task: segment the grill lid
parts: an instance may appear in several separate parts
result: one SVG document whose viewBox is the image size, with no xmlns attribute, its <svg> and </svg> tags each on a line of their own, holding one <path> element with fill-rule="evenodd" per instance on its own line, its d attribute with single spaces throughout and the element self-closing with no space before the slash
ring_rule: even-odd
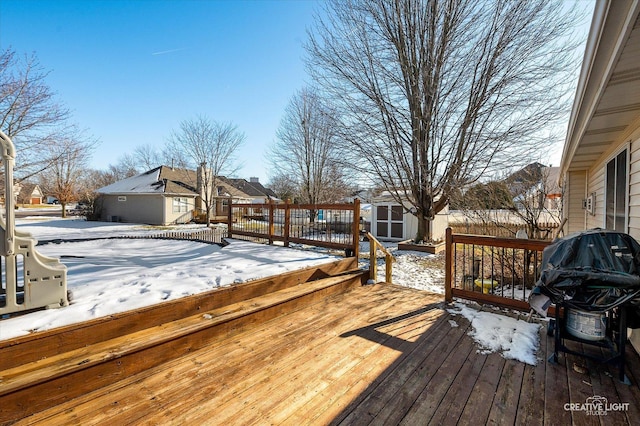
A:
<svg viewBox="0 0 640 426">
<path fill-rule="evenodd" d="M 541 267 L 541 275 L 529 298 L 530 305 L 540 313 L 546 315 L 546 310 L 551 302 L 558 304 L 562 302 L 569 306 L 586 311 L 604 311 L 637 298 L 640 294 L 640 244 L 628 234 L 600 229 L 594 229 L 570 235 L 555 241 L 544 249 Z"/>
</svg>

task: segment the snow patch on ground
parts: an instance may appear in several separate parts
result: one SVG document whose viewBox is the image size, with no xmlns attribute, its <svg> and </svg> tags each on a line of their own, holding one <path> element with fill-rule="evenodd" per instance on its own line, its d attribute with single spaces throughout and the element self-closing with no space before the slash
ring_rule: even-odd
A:
<svg viewBox="0 0 640 426">
<path fill-rule="evenodd" d="M 532 365 L 537 363 L 536 353 L 539 346 L 539 332 L 541 325 L 536 323 L 529 323 L 506 316 L 488 312 L 482 312 L 460 303 L 455 303 L 456 309 L 446 309 L 451 315 L 461 315 L 471 322 L 472 330 L 469 334 L 481 348 L 480 352 L 486 354 L 494 352 L 500 352 L 506 358 L 520 361 Z"/>
<path fill-rule="evenodd" d="M 443 256 L 414 251 L 397 250 L 397 243 L 382 242 L 386 249 L 394 256 L 395 260 L 392 267 L 392 282 L 395 284 L 444 295 L 444 265 Z M 385 261 L 384 256 L 380 250 L 378 250 L 377 257 L 377 263 L 378 267 L 376 281 L 381 282 L 385 282 Z M 366 256 L 369 252 L 369 242 L 361 242 L 360 247 L 360 252 Z M 369 260 L 367 259 L 362 265 L 363 268 L 368 268 Z"/>
</svg>

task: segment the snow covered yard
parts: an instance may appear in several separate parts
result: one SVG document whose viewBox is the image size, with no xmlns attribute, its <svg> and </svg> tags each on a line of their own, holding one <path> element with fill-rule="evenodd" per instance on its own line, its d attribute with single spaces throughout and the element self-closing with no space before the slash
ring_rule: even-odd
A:
<svg viewBox="0 0 640 426">
<path fill-rule="evenodd" d="M 395 257 L 397 261 L 393 264 L 392 275 L 392 281 L 397 284 L 444 295 L 444 255 L 435 255 L 414 251 L 405 251 L 397 250 L 397 243 L 395 247 L 389 247 L 388 249 Z M 378 281 L 384 281 L 384 259 L 379 260 L 378 275 Z"/>
<path fill-rule="evenodd" d="M 71 304 L 66 308 L 40 311 L 0 321 L 0 340 L 14 337 L 146 306 L 230 285 L 337 260 L 335 256 L 325 250 L 306 247 L 287 248 L 234 240 L 226 247 L 189 241 L 146 239 L 106 239 L 112 237 L 141 236 L 168 230 L 201 230 L 203 225 L 183 225 L 161 229 L 144 225 L 96 222 L 89 222 L 79 219 L 29 217 L 17 220 L 17 229 L 29 233 L 40 241 L 65 240 L 65 242 L 40 245 L 37 249 L 44 255 L 60 258 L 68 269 L 68 288 L 72 294 Z M 538 326 L 487 312 L 482 312 L 460 304 L 452 314 L 461 314 L 471 321 L 474 329 L 473 336 L 484 351 L 501 351 L 505 357 L 512 358 L 528 363 L 535 362 L 535 352 L 538 345 Z M 396 244 L 386 244 L 396 258 L 393 268 L 393 283 L 439 294 L 444 294 L 444 279 L 443 256 L 407 251 L 398 251 Z M 384 280 L 384 260 L 379 258 L 378 281 Z M 363 242 L 360 247 L 364 258 L 368 257 L 369 243 Z M 368 268 L 368 259 L 364 259 L 360 267 Z"/>
<path fill-rule="evenodd" d="M 28 232 L 40 241 L 61 239 L 68 240 L 80 240 L 38 245 L 38 251 L 46 256 L 57 257 L 67 266 L 67 280 L 72 299 L 69 307 L 36 312 L 0 321 L 0 340 L 138 308 L 226 286 L 333 261 L 337 258 L 327 254 L 256 244 L 235 239 L 226 247 L 189 241 L 146 239 L 101 239 L 86 241 L 82 239 L 141 235 L 160 232 L 157 228 L 142 225 L 92 222 L 76 219 L 63 220 L 59 219 L 26 218 L 18 220 L 17 230 Z M 183 226 L 178 229 L 195 229 L 203 227 Z"/>
</svg>

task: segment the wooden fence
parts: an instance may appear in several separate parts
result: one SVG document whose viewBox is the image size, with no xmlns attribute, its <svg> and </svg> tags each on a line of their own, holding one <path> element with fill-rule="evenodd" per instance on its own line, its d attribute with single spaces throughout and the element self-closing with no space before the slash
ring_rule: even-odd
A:
<svg viewBox="0 0 640 426">
<path fill-rule="evenodd" d="M 132 237 L 135 238 L 167 239 L 195 241 L 212 244 L 221 244 L 223 239 L 226 235 L 225 229 L 213 228 L 203 229 L 195 231 L 182 230 L 178 231 L 168 231 L 154 234 Z"/>
<path fill-rule="evenodd" d="M 528 296 L 539 277 L 543 250 L 551 241 L 493 237 L 485 236 L 454 234 L 449 227 L 446 232 L 445 285 L 445 299 L 451 303 L 453 296 L 520 310 L 529 311 Z"/>
<path fill-rule="evenodd" d="M 292 243 L 303 244 L 340 250 L 344 250 L 346 256 L 358 256 L 359 252 L 360 217 L 360 203 L 358 199 L 353 204 L 292 204 L 288 202 L 280 204 L 271 203 L 263 204 L 245 204 L 229 202 L 228 217 L 228 237 L 233 238 L 241 238 L 267 242 L 272 245 L 275 241 L 280 241 L 287 247 Z"/>
<path fill-rule="evenodd" d="M 488 222 L 486 223 L 451 223 L 449 224 L 454 234 L 482 235 L 508 238 L 512 238 L 521 230 L 526 230 L 526 226 L 522 224 L 504 223 L 498 223 Z M 551 222 L 547 223 L 539 223 L 537 226 L 539 231 L 543 237 L 546 233 L 547 238 L 551 239 L 552 235 L 557 231 L 560 225 L 555 222 Z"/>
<path fill-rule="evenodd" d="M 213 244 L 223 244 L 223 239 L 227 233 L 226 229 L 214 228 L 202 229 L 191 231 L 187 230 L 173 231 L 165 231 L 154 233 L 134 235 L 121 235 L 106 237 L 74 238 L 65 239 L 55 238 L 57 239 L 38 240 L 38 245 L 44 245 L 53 243 L 70 242 L 76 242 L 97 240 L 106 239 L 158 239 L 181 240 L 192 241 Z"/>
</svg>

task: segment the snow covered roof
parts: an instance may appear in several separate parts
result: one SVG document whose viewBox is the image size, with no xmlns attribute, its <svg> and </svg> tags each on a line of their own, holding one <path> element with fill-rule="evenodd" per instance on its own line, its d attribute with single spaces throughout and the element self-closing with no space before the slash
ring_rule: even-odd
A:
<svg viewBox="0 0 640 426">
<path fill-rule="evenodd" d="M 160 166 L 138 175 L 130 177 L 98 189 L 97 193 L 115 195 L 140 194 L 166 194 L 190 196 L 197 196 L 197 172 L 193 170 L 173 168 L 166 166 Z M 252 200 L 257 196 L 274 195 L 272 191 L 266 189 L 258 183 L 248 182 L 243 179 L 234 179 L 218 176 L 218 182 L 217 195 L 223 197 L 231 196 L 237 199 Z"/>
<path fill-rule="evenodd" d="M 135 176 L 130 177 L 98 189 L 97 193 L 114 195 L 125 194 L 161 194 L 165 193 L 189 195 L 193 196 L 197 195 L 195 188 L 191 185 L 195 184 L 195 176 L 190 176 L 195 173 L 189 170 L 177 169 L 172 169 L 166 166 L 161 166 Z"/>
</svg>

